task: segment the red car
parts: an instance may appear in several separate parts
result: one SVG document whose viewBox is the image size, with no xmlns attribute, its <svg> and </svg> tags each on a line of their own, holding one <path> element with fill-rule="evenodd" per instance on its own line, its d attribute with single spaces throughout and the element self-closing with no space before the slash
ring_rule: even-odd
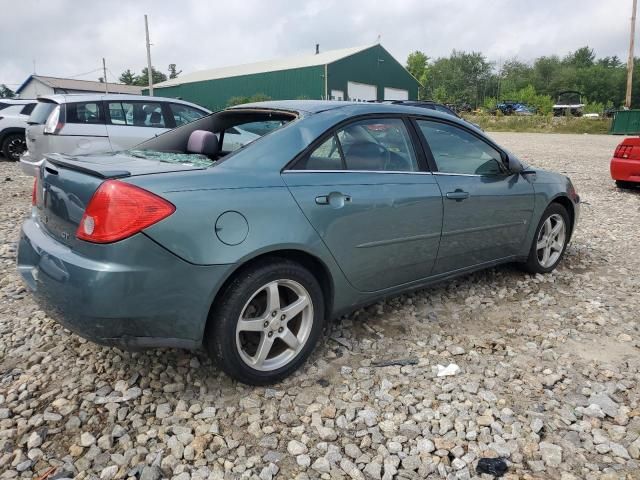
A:
<svg viewBox="0 0 640 480">
<path fill-rule="evenodd" d="M 621 188 L 627 188 L 635 186 L 640 186 L 640 137 L 627 138 L 617 146 L 610 164 L 611 177 L 615 180 L 617 186 Z"/>
</svg>

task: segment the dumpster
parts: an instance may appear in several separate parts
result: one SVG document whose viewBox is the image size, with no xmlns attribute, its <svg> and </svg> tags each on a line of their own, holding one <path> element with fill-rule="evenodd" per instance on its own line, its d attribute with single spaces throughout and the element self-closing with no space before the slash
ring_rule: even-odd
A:
<svg viewBox="0 0 640 480">
<path fill-rule="evenodd" d="M 617 135 L 640 135 L 640 110 L 636 109 L 632 110 L 622 110 L 614 112 L 612 121 L 609 133 Z"/>
</svg>

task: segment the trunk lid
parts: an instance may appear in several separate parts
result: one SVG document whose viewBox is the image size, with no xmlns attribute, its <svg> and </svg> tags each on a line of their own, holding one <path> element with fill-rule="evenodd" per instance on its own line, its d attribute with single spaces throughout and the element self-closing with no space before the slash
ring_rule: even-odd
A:
<svg viewBox="0 0 640 480">
<path fill-rule="evenodd" d="M 178 172 L 204 169 L 204 166 L 145 159 L 123 154 L 86 155 L 79 157 L 57 154 L 48 154 L 37 175 L 35 216 L 38 224 L 59 242 L 73 248 L 85 243 L 76 238 L 76 231 L 86 208 L 94 193 L 105 179 L 122 179 L 134 176 Z"/>
</svg>

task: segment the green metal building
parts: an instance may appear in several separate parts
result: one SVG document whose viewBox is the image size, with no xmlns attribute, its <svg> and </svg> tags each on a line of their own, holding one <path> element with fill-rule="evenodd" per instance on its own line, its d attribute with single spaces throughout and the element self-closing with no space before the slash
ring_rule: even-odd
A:
<svg viewBox="0 0 640 480">
<path fill-rule="evenodd" d="M 154 95 L 181 99 L 199 104 L 213 110 L 225 108 L 232 97 L 250 97 L 257 94 L 263 94 L 275 100 L 286 99 L 324 99 L 364 101 L 375 100 L 418 99 L 419 83 L 390 53 L 379 44 L 368 46 L 337 50 L 255 63 L 195 72 L 154 85 Z M 143 93 L 148 94 L 148 88 Z"/>
</svg>

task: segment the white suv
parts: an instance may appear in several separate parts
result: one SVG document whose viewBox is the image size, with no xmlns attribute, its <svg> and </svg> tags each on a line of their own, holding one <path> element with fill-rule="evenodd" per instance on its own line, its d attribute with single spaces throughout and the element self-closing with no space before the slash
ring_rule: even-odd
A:
<svg viewBox="0 0 640 480">
<path fill-rule="evenodd" d="M 168 98 L 118 94 L 71 94 L 69 95 L 53 95 L 40 97 L 28 121 L 26 140 L 28 150 L 20 159 L 22 170 L 29 175 L 34 175 L 45 153 L 79 154 L 112 152 L 128 149 L 150 138 L 209 114 L 209 110 L 191 103 Z"/>
<path fill-rule="evenodd" d="M 4 155 L 7 160 L 17 161 L 22 153 L 26 150 L 25 135 L 25 131 L 27 127 L 27 121 L 36 104 L 36 100 L 22 100 L 6 99 L 0 98 L 0 155 Z"/>
</svg>

